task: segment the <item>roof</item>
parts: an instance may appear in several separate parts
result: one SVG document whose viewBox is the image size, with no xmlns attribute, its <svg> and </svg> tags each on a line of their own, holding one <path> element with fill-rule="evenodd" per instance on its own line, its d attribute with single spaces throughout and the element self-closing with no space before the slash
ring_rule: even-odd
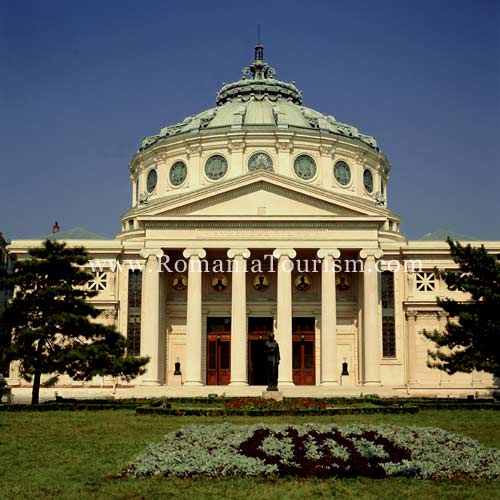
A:
<svg viewBox="0 0 500 500">
<path fill-rule="evenodd" d="M 445 241 L 448 237 L 455 241 L 477 241 L 480 239 L 474 236 L 470 236 L 455 232 L 449 230 L 444 228 L 440 228 L 428 233 L 427 233 L 417 240 L 428 241 Z"/>
<path fill-rule="evenodd" d="M 97 234 L 86 229 L 81 227 L 73 228 L 61 231 L 40 237 L 40 239 L 63 240 L 105 240 L 109 238 Z"/>
<path fill-rule="evenodd" d="M 353 126 L 337 121 L 334 116 L 325 114 L 302 105 L 302 94 L 293 81 L 289 83 L 275 79 L 276 72 L 263 59 L 263 47 L 256 46 L 254 62 L 243 70 L 242 79 L 229 84 L 224 83 L 216 98 L 216 106 L 193 116 L 186 117 L 182 122 L 162 128 L 159 134 L 147 137 L 143 140 L 140 151 L 158 142 L 171 137 L 205 130 L 227 128 L 235 130 L 248 127 L 313 130 L 323 133 L 343 136 L 358 140 L 378 150 L 375 138 L 361 133 Z"/>
</svg>

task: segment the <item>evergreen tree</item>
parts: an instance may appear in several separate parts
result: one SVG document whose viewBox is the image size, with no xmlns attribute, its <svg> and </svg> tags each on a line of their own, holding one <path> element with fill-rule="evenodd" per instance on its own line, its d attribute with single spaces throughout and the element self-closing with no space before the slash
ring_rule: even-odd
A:
<svg viewBox="0 0 500 500">
<path fill-rule="evenodd" d="M 67 374 L 76 380 L 88 380 L 97 375 L 108 375 L 129 380 L 143 373 L 148 358 L 125 357 L 126 339 L 113 328 L 92 320 L 98 316 L 99 311 L 87 300 L 98 293 L 87 287 L 92 275 L 82 267 L 88 262 L 88 255 L 83 247 L 69 248 L 63 243 L 46 240 L 42 247 L 29 250 L 30 259 L 17 260 L 12 275 L 3 274 L 0 281 L 15 287 L 15 294 L 0 320 L 0 357 L 7 361 L 20 360 L 20 374 L 28 381 L 33 381 L 32 404 L 38 404 L 41 374 L 53 374 L 52 384 L 56 382 L 59 375 Z"/>
<path fill-rule="evenodd" d="M 487 253 L 484 246 L 474 248 L 469 245 L 463 246 L 448 239 L 451 254 L 454 260 L 459 266 L 459 271 L 435 271 L 443 279 L 451 291 L 459 291 L 467 293 L 470 300 L 462 301 L 448 299 L 438 299 L 438 305 L 450 315 L 444 332 L 423 332 L 426 337 L 436 343 L 438 350 L 429 352 L 432 359 L 428 366 L 443 370 L 450 374 L 458 372 L 484 371 L 500 378 L 500 263 L 496 257 Z"/>
</svg>

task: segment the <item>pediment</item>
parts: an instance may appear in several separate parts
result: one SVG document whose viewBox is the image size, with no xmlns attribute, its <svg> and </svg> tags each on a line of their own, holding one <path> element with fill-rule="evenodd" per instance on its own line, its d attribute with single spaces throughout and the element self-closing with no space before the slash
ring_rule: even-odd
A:
<svg viewBox="0 0 500 500">
<path fill-rule="evenodd" d="M 250 185 L 231 190 L 213 197 L 195 202 L 170 211 L 169 215 L 192 215 L 215 216 L 219 215 L 248 216 L 260 215 L 271 216 L 307 216 L 330 215 L 347 216 L 360 214 L 337 205 L 309 196 L 291 191 L 283 187 L 261 181 Z"/>
<path fill-rule="evenodd" d="M 184 196 L 180 195 L 175 199 L 162 202 L 141 210 L 141 215 L 158 218 L 173 216 L 214 217 L 235 216 L 247 217 L 256 216 L 282 217 L 307 216 L 315 217 L 322 216 L 357 217 L 375 216 L 380 217 L 382 213 L 381 208 L 363 203 L 351 201 L 347 196 L 340 196 L 315 186 L 305 185 L 275 174 L 264 172 L 258 175 L 244 176 L 245 178 L 234 179 L 223 184 L 210 186 Z"/>
</svg>

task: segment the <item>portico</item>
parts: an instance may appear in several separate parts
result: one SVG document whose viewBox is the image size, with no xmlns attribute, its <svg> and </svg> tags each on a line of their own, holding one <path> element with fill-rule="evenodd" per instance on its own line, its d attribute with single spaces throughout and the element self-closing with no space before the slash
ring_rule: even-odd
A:
<svg viewBox="0 0 500 500">
<path fill-rule="evenodd" d="M 341 310 L 342 322 L 354 326 L 350 336 L 342 335 L 341 344 L 348 343 L 353 353 L 362 352 L 365 356 L 347 363 L 352 372 L 351 381 L 366 385 L 380 384 L 380 349 L 382 317 L 378 305 L 379 291 L 374 263 L 383 253 L 378 249 L 342 250 L 345 255 L 370 262 L 365 270 L 357 273 L 336 272 L 336 267 L 342 267 L 342 252 L 336 248 L 250 248 L 235 247 L 224 249 L 187 248 L 183 249 L 156 248 L 143 253 L 146 257 L 143 278 L 143 295 L 145 302 L 141 316 L 141 354 L 152 358 L 142 383 L 171 385 L 173 363 L 181 362 L 182 382 L 185 386 L 219 385 L 246 386 L 253 383 L 248 374 L 257 371 L 258 359 L 252 340 L 265 340 L 266 334 L 273 330 L 280 345 L 281 359 L 279 374 L 280 387 L 296 386 L 298 372 L 308 367 L 313 377 L 297 380 L 300 384 L 342 387 L 342 358 L 338 355 L 337 310 Z M 185 324 L 183 360 L 174 354 L 169 336 L 176 337 L 176 332 L 170 326 L 169 316 L 184 308 L 185 314 L 178 323 Z M 173 264 L 167 271 L 161 264 L 169 253 L 183 256 L 186 270 L 186 290 L 177 290 L 170 285 L 178 277 Z M 345 301 L 345 290 L 339 291 L 343 301 L 337 302 L 338 276 L 350 279 L 350 285 L 360 291 Z M 230 273 L 213 273 L 210 265 L 219 258 L 229 259 Z M 253 336 L 252 318 L 269 318 L 266 328 L 261 328 L 257 337 Z M 253 272 L 252 268 L 264 253 L 269 256 L 265 272 Z M 263 275 L 268 282 L 262 291 L 253 281 Z M 304 350 L 304 321 L 311 327 L 306 333 L 308 344 Z M 212 326 L 216 318 L 227 326 L 218 330 Z M 225 288 L 217 290 L 218 280 L 228 283 Z M 229 377 L 216 375 L 219 371 L 228 369 Z M 176 293 L 185 296 L 185 303 L 180 303 Z M 311 272 L 300 272 L 306 263 Z M 160 373 L 159 366 L 167 367 L 164 373 Z M 207 377 L 210 369 L 215 377 Z M 255 373 L 255 380 L 263 380 Z M 167 317 L 162 320 L 162 309 Z M 300 281 L 308 281 L 305 287 Z"/>
</svg>

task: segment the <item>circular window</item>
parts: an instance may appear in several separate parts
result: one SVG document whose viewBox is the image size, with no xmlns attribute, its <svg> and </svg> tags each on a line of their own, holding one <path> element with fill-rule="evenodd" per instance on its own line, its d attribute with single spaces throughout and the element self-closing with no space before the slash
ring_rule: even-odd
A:
<svg viewBox="0 0 500 500">
<path fill-rule="evenodd" d="M 223 156 L 219 155 L 215 155 L 210 157 L 207 161 L 205 165 L 205 173 L 208 178 L 212 180 L 217 180 L 222 178 L 227 173 L 228 167 L 227 160 Z"/>
<path fill-rule="evenodd" d="M 294 170 L 297 176 L 305 180 L 309 180 L 313 178 L 316 174 L 316 170 L 317 170 L 315 162 L 310 156 L 306 155 L 300 155 L 295 159 L 294 164 Z"/>
<path fill-rule="evenodd" d="M 187 176 L 187 167 L 185 163 L 181 161 L 177 161 L 171 166 L 169 176 L 170 183 L 174 186 L 180 186 L 185 180 Z"/>
<path fill-rule="evenodd" d="M 157 182 L 157 173 L 155 169 L 151 169 L 148 174 L 147 179 L 147 190 L 150 194 L 156 188 Z"/>
<path fill-rule="evenodd" d="M 363 175 L 364 186 L 367 192 L 371 193 L 373 190 L 373 176 L 371 170 L 367 169 L 365 169 Z"/>
<path fill-rule="evenodd" d="M 343 186 L 347 186 L 351 180 L 351 176 L 350 169 L 347 163 L 341 160 L 335 163 L 334 169 L 334 175 L 337 182 Z"/>
<path fill-rule="evenodd" d="M 273 162 L 271 157 L 265 153 L 260 152 L 258 153 L 254 153 L 250 158 L 248 164 L 248 168 L 250 172 L 254 171 L 261 170 L 273 171 Z"/>
</svg>

